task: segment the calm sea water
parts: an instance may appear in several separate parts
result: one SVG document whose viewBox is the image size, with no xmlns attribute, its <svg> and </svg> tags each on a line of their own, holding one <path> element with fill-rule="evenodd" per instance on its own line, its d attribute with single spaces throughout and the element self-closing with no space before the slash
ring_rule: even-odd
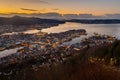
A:
<svg viewBox="0 0 120 80">
<path fill-rule="evenodd" d="M 88 34 L 92 34 L 92 33 L 96 32 L 100 34 L 104 34 L 114 36 L 119 39 L 120 39 L 120 24 L 85 24 L 77 23 L 69 22 L 64 23 L 66 24 L 61 24 L 57 26 L 54 26 L 50 28 L 44 29 L 41 31 L 49 33 L 54 33 L 65 32 L 66 31 L 76 29 L 74 30 L 81 29 L 85 29 L 86 30 Z"/>
<path fill-rule="evenodd" d="M 95 32 L 100 33 L 98 34 L 102 34 L 114 36 L 119 39 L 120 39 L 120 24 L 85 24 L 77 23 L 69 22 L 64 23 L 66 24 L 61 24 L 57 26 L 54 26 L 50 28 L 45 29 L 41 30 L 44 32 L 51 33 L 58 33 L 67 31 L 71 30 L 84 29 L 86 30 L 88 35 L 87 36 L 83 35 L 79 37 L 75 38 L 74 38 L 70 41 L 69 42 L 65 42 L 60 46 L 66 45 L 70 45 L 80 42 L 82 39 L 87 38 Z"/>
<path fill-rule="evenodd" d="M 10 49 L 8 50 L 0 51 L 0 58 L 8 56 L 15 53 L 20 49 L 22 49 L 22 47 L 18 48 Z"/>
</svg>

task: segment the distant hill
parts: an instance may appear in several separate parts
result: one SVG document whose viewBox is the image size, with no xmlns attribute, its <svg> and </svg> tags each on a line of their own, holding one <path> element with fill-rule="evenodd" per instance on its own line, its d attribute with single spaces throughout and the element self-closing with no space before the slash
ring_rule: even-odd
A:
<svg viewBox="0 0 120 80">
<path fill-rule="evenodd" d="M 73 20 L 68 20 L 68 22 L 75 22 L 85 24 L 116 24 L 120 23 L 120 19 L 96 19 L 92 20 L 82 19 L 71 19 Z"/>
<path fill-rule="evenodd" d="M 64 23 L 64 21 L 57 20 L 53 19 L 43 19 L 31 17 L 25 17 L 16 16 L 12 17 L 9 17 L 11 18 L 5 17 L 0 17 L 0 25 L 28 25 L 41 24 L 53 24 L 51 23 L 55 24 Z"/>
<path fill-rule="evenodd" d="M 116 24 L 120 23 L 120 19 L 93 19 L 95 20 L 91 19 L 79 19 L 65 20 L 51 19 L 44 19 L 32 17 L 27 17 L 16 16 L 12 17 L 0 17 L 0 25 L 31 25 L 38 24 L 43 25 L 47 25 L 51 24 L 49 25 L 55 24 L 59 24 L 67 22 L 76 22 L 84 24 Z"/>
</svg>

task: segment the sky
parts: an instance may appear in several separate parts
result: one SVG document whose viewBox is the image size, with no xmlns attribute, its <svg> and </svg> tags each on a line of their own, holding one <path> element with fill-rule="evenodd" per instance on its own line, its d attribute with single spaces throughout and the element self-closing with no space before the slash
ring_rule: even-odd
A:
<svg viewBox="0 0 120 80">
<path fill-rule="evenodd" d="M 28 14 L 35 13 L 47 13 L 54 12 L 62 14 L 91 14 L 96 15 L 113 14 L 120 14 L 120 10 L 119 6 L 120 4 L 120 0 L 0 0 L 0 12 L 1 14 L 18 13 L 24 13 Z"/>
</svg>

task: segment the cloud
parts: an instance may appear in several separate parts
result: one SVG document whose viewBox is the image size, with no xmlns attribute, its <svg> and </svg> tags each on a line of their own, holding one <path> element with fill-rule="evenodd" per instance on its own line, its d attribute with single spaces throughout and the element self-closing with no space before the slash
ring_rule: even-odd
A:
<svg viewBox="0 0 120 80">
<path fill-rule="evenodd" d="M 56 13 L 57 12 L 52 12 L 50 13 L 33 13 L 29 14 L 25 13 L 16 13 L 4 14 L 0 14 L 0 16 L 12 17 L 13 16 L 18 16 L 31 17 L 43 18 L 48 19 L 62 19 L 63 18 L 62 14 Z"/>
<path fill-rule="evenodd" d="M 71 19 L 76 18 L 74 19 L 78 18 L 78 15 L 76 14 L 66 14 L 64 15 L 63 15 L 65 19 Z"/>
<path fill-rule="evenodd" d="M 105 16 L 108 18 L 113 18 L 111 19 L 120 18 L 120 14 L 106 14 Z"/>
<path fill-rule="evenodd" d="M 20 3 L 28 3 L 26 4 L 33 3 L 44 4 L 48 4 L 50 3 L 46 0 L 0 0 L 0 1 L 10 3 L 10 4 L 13 3 L 17 3 L 15 2 Z"/>
<path fill-rule="evenodd" d="M 52 13 L 43 13 L 45 14 L 41 13 L 37 14 L 38 15 L 34 17 L 38 17 L 37 16 L 41 18 L 54 19 L 59 19 L 64 18 L 61 16 L 63 15 L 55 12 L 50 12 Z"/>
<path fill-rule="evenodd" d="M 48 4 L 50 4 L 46 1 L 38 0 L 30 0 L 32 1 L 41 3 Z"/>
<path fill-rule="evenodd" d="M 33 9 L 21 8 L 20 7 L 21 10 L 28 11 L 39 11 L 34 9 Z"/>
<path fill-rule="evenodd" d="M 49 17 L 52 16 L 61 16 L 61 14 L 54 12 L 50 12 L 52 13 L 46 13 L 42 15 L 45 15 Z"/>
<path fill-rule="evenodd" d="M 96 17 L 94 15 L 90 14 L 79 14 L 79 17 L 83 18 L 87 18 Z"/>
<path fill-rule="evenodd" d="M 57 8 L 55 8 L 51 10 L 56 10 L 56 11 L 60 9 Z"/>
<path fill-rule="evenodd" d="M 37 3 L 48 4 L 50 4 L 46 1 L 40 0 L 20 0 L 24 2 L 26 1 L 27 2 Z"/>
<path fill-rule="evenodd" d="M 79 18 L 88 19 L 104 19 L 106 17 L 104 16 L 96 16 L 92 14 L 79 14 Z"/>
</svg>

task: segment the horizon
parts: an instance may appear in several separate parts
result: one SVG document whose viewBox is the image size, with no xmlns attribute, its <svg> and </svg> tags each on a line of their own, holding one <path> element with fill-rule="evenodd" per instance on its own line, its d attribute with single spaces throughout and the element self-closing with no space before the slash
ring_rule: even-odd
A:
<svg viewBox="0 0 120 80">
<path fill-rule="evenodd" d="M 0 17 L 12 17 L 16 16 L 27 17 L 33 17 L 40 18 L 44 18 L 47 19 L 45 18 L 50 19 L 120 19 L 120 14 L 107 14 L 99 16 L 98 16 L 91 14 L 62 14 L 55 12 L 50 12 L 48 13 L 28 13 L 30 14 L 26 13 L 16 13 L 2 14 L 0 12 Z"/>
</svg>

